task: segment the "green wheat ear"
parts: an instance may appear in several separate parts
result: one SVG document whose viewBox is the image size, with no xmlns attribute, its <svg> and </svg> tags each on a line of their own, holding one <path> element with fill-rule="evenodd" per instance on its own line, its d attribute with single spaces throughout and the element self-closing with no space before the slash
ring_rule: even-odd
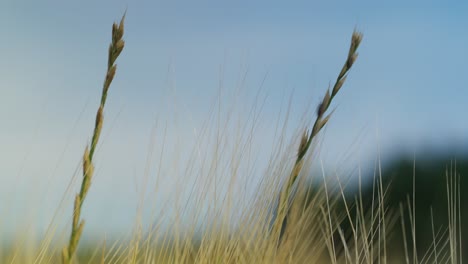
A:
<svg viewBox="0 0 468 264">
<path fill-rule="evenodd" d="M 347 58 L 336 80 L 332 90 L 327 89 L 326 93 L 322 101 L 317 108 L 317 117 L 310 133 L 306 130 L 302 136 L 298 150 L 297 158 L 285 186 L 281 191 L 277 211 L 278 213 L 274 225 L 273 231 L 278 235 L 280 240 L 286 227 L 285 220 L 287 216 L 288 206 L 288 201 L 290 197 L 293 186 L 303 166 L 304 158 L 307 153 L 312 141 L 325 125 L 328 121 L 332 113 L 325 115 L 333 99 L 342 87 L 346 79 L 348 71 L 349 71 L 356 60 L 358 56 L 357 50 L 362 40 L 362 35 L 360 32 L 354 31 L 352 35 L 350 47 Z"/>
<path fill-rule="evenodd" d="M 122 38 L 124 34 L 124 26 L 125 14 L 124 14 L 119 24 L 114 23 L 112 27 L 112 41 L 109 47 L 107 71 L 103 87 L 100 105 L 96 115 L 95 125 L 90 147 L 86 146 L 83 158 L 83 176 L 80 191 L 75 198 L 71 233 L 68 245 L 62 249 L 62 263 L 67 264 L 71 263 L 83 231 L 85 221 L 80 218 L 81 210 L 83 202 L 88 192 L 94 172 L 93 157 L 102 129 L 104 117 L 103 113 L 108 91 L 111 83 L 115 75 L 116 69 L 115 61 L 123 50 L 125 43 Z"/>
</svg>

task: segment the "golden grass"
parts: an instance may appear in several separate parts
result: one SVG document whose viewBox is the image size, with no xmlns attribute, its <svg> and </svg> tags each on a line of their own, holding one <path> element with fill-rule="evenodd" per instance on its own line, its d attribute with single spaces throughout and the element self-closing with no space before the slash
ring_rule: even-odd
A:
<svg viewBox="0 0 468 264">
<path fill-rule="evenodd" d="M 180 182 L 174 192 L 174 201 L 183 193 L 190 193 L 193 204 L 189 206 L 176 203 L 173 208 L 176 212 L 168 227 L 164 227 L 164 214 L 170 206 L 168 202 L 158 211 L 154 210 L 152 223 L 144 230 L 139 216 L 131 240 L 123 236 L 121 240 L 109 241 L 104 238 L 99 244 L 78 248 L 85 223 L 81 216 L 83 203 L 90 187 L 94 169 L 93 158 L 103 125 L 103 113 L 109 88 L 116 71 L 115 62 L 124 47 L 124 15 L 119 24 L 113 23 L 107 70 L 90 147 L 86 147 L 83 158 L 83 176 L 80 190 L 74 201 L 71 233 L 68 242 L 62 251 L 56 245 L 49 247 L 54 233 L 49 231 L 38 249 L 24 249 L 26 258 L 16 254 L 23 249 L 14 249 L 13 257 L 0 258 L 9 263 L 156 263 L 390 263 L 394 261 L 412 263 L 462 263 L 460 199 L 459 176 L 453 171 L 447 171 L 447 184 L 449 225 L 445 233 L 437 233 L 433 223 L 433 245 L 424 256 L 418 256 L 416 252 L 414 201 L 396 208 L 388 208 L 385 203 L 387 190 L 383 185 L 381 171 L 377 172 L 373 180 L 374 192 L 370 207 L 365 207 L 362 195 L 349 202 L 345 197 L 346 179 L 330 176 L 322 169 L 321 175 L 312 174 L 313 149 L 319 133 L 329 120 L 332 113 L 327 114 L 332 101 L 342 87 L 350 70 L 357 58 L 357 51 L 363 36 L 357 32 L 353 33 L 347 58 L 331 90 L 327 89 L 322 101 L 317 108 L 317 116 L 310 132 L 298 130 L 290 143 L 281 131 L 267 166 L 262 173 L 262 178 L 252 199 L 245 202 L 246 192 L 234 185 L 245 172 L 250 176 L 253 166 L 250 154 L 254 125 L 242 127 L 238 131 L 250 131 L 232 141 L 226 130 L 227 124 L 218 124 L 212 161 L 203 156 L 200 168 L 195 168 L 192 156 L 187 164 L 174 163 L 185 174 L 198 176 L 192 187 Z M 405 257 L 391 256 L 387 251 L 387 241 L 395 231 L 394 226 L 399 220 L 404 221 L 408 209 L 412 230 L 402 230 L 405 244 L 407 236 L 413 238 L 413 245 L 404 245 Z M 220 178 L 226 190 L 223 194 L 209 192 Z M 315 190 L 308 189 L 308 175 L 314 176 Z M 351 224 L 349 230 L 342 230 L 342 224 L 345 220 Z M 192 220 L 188 226 L 181 218 Z M 207 131 L 201 133 L 212 139 Z M 282 132 L 288 123 L 285 119 Z"/>
</svg>

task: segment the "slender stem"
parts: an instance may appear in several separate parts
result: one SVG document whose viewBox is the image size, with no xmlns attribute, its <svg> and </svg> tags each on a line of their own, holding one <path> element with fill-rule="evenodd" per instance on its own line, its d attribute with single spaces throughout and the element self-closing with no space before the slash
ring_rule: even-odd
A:
<svg viewBox="0 0 468 264">
<path fill-rule="evenodd" d="M 303 134 L 300 145 L 298 149 L 298 155 L 293 168 L 282 191 L 281 190 L 277 211 L 277 216 L 275 220 L 273 229 L 279 236 L 279 241 L 281 241 L 281 236 L 285 233 L 288 208 L 289 201 L 293 186 L 297 179 L 302 169 L 304 161 L 304 158 L 308 151 L 313 140 L 328 121 L 331 115 L 331 113 L 324 117 L 324 115 L 327 111 L 333 99 L 341 88 L 346 80 L 347 74 L 356 60 L 358 55 L 357 50 L 362 39 L 362 34 L 356 31 L 354 31 L 352 36 L 350 48 L 347 58 L 333 86 L 331 93 L 328 89 L 322 101 L 317 108 L 317 117 L 312 128 L 310 135 L 308 135 L 308 130 Z"/>
<path fill-rule="evenodd" d="M 101 97 L 100 105 L 96 114 L 95 125 L 90 147 L 86 147 L 83 158 L 83 177 L 80 190 L 75 198 L 71 233 L 68 245 L 62 249 L 62 264 L 68 264 L 72 263 L 73 257 L 76 251 L 84 226 L 84 221 L 80 216 L 83 202 L 88 192 L 94 172 L 93 157 L 98 143 L 102 128 L 104 117 L 103 112 L 109 88 L 112 81 L 115 75 L 116 69 L 115 61 L 117 59 L 124 47 L 125 43 L 122 38 L 124 33 L 124 25 L 125 13 L 119 24 L 114 23 L 112 30 L 112 41 L 109 48 L 108 61 L 108 66 Z"/>
</svg>

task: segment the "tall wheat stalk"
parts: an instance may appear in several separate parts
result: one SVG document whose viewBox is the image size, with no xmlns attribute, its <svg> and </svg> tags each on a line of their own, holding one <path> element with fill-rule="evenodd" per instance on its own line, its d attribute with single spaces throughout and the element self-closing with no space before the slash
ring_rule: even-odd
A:
<svg viewBox="0 0 468 264">
<path fill-rule="evenodd" d="M 114 23 L 112 29 L 112 41 L 109 48 L 107 71 L 103 87 L 100 105 L 96 115 L 95 125 L 90 147 L 86 146 L 83 158 L 83 176 L 80 191 L 75 198 L 73 216 L 72 227 L 69 242 L 67 246 L 62 249 L 62 262 L 65 264 L 71 263 L 79 242 L 84 226 L 85 221 L 80 217 L 82 205 L 90 187 L 94 171 L 93 156 L 102 130 L 104 115 L 103 117 L 103 112 L 107 96 L 110 85 L 115 75 L 116 69 L 115 61 L 123 50 L 125 43 L 122 38 L 124 33 L 124 24 L 125 14 L 124 14 L 119 24 Z"/>
<path fill-rule="evenodd" d="M 356 60 L 358 56 L 357 50 L 362 39 L 362 34 L 356 31 L 354 31 L 352 35 L 350 47 L 346 61 L 343 66 L 341 71 L 338 76 L 333 87 L 332 92 L 328 89 L 322 101 L 317 108 L 317 117 L 309 136 L 307 129 L 303 135 L 298 150 L 298 155 L 293 168 L 285 185 L 280 194 L 276 217 L 273 228 L 273 234 L 277 234 L 280 240 L 286 228 L 286 220 L 288 209 L 288 202 L 292 191 L 292 187 L 296 181 L 298 176 L 302 169 L 304 162 L 304 158 L 307 153 L 312 141 L 328 121 L 332 113 L 325 115 L 332 101 L 343 85 L 347 77 L 347 74 Z"/>
</svg>

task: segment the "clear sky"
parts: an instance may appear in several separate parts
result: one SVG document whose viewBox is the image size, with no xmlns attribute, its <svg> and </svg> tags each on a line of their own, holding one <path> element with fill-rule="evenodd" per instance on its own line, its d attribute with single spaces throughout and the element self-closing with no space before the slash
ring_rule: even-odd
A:
<svg viewBox="0 0 468 264">
<path fill-rule="evenodd" d="M 373 161 L 380 145 L 382 158 L 400 150 L 414 152 L 429 144 L 450 151 L 468 146 L 468 87 L 467 83 L 468 62 L 468 3 L 461 1 L 391 1 L 385 5 L 374 1 L 311 1 L 278 3 L 273 1 L 195 1 L 191 3 L 152 1 L 3 1 L 0 5 L 0 123 L 0 200 L 12 199 L 11 205 L 0 204 L 0 209 L 14 217 L 35 201 L 46 207 L 44 221 L 55 209 L 63 193 L 55 193 L 49 190 L 64 190 L 74 173 L 79 176 L 80 157 L 91 132 L 105 70 L 111 25 L 127 10 L 125 33 L 126 47 L 118 61 L 118 69 L 108 100 L 103 141 L 96 159 L 98 166 L 94 184 L 87 200 L 97 201 L 88 208 L 90 226 L 98 229 L 101 218 L 115 215 L 115 223 L 109 229 L 123 226 L 133 221 L 140 181 L 143 177 L 152 128 L 156 137 L 155 152 L 161 147 L 165 123 L 168 129 L 166 141 L 184 144 L 179 138 L 190 141 L 203 126 L 220 91 L 224 101 L 221 108 L 227 111 L 235 98 L 239 117 L 248 119 L 249 107 L 254 103 L 258 90 L 261 122 L 256 133 L 267 136 L 256 138 L 254 145 L 263 146 L 272 134 L 271 128 L 281 110 L 283 115 L 290 98 L 292 103 L 289 127 L 294 129 L 305 125 L 299 121 L 309 106 L 311 115 L 329 83 L 336 77 L 345 59 L 352 31 L 357 27 L 364 35 L 359 58 L 333 105 L 336 111 L 322 138 L 321 157 L 325 163 L 336 167 L 350 166 Z M 42 200 L 30 194 L 41 189 Z M 167 158 L 177 154 L 167 149 Z M 66 209 L 72 203 L 66 200 Z"/>
</svg>

